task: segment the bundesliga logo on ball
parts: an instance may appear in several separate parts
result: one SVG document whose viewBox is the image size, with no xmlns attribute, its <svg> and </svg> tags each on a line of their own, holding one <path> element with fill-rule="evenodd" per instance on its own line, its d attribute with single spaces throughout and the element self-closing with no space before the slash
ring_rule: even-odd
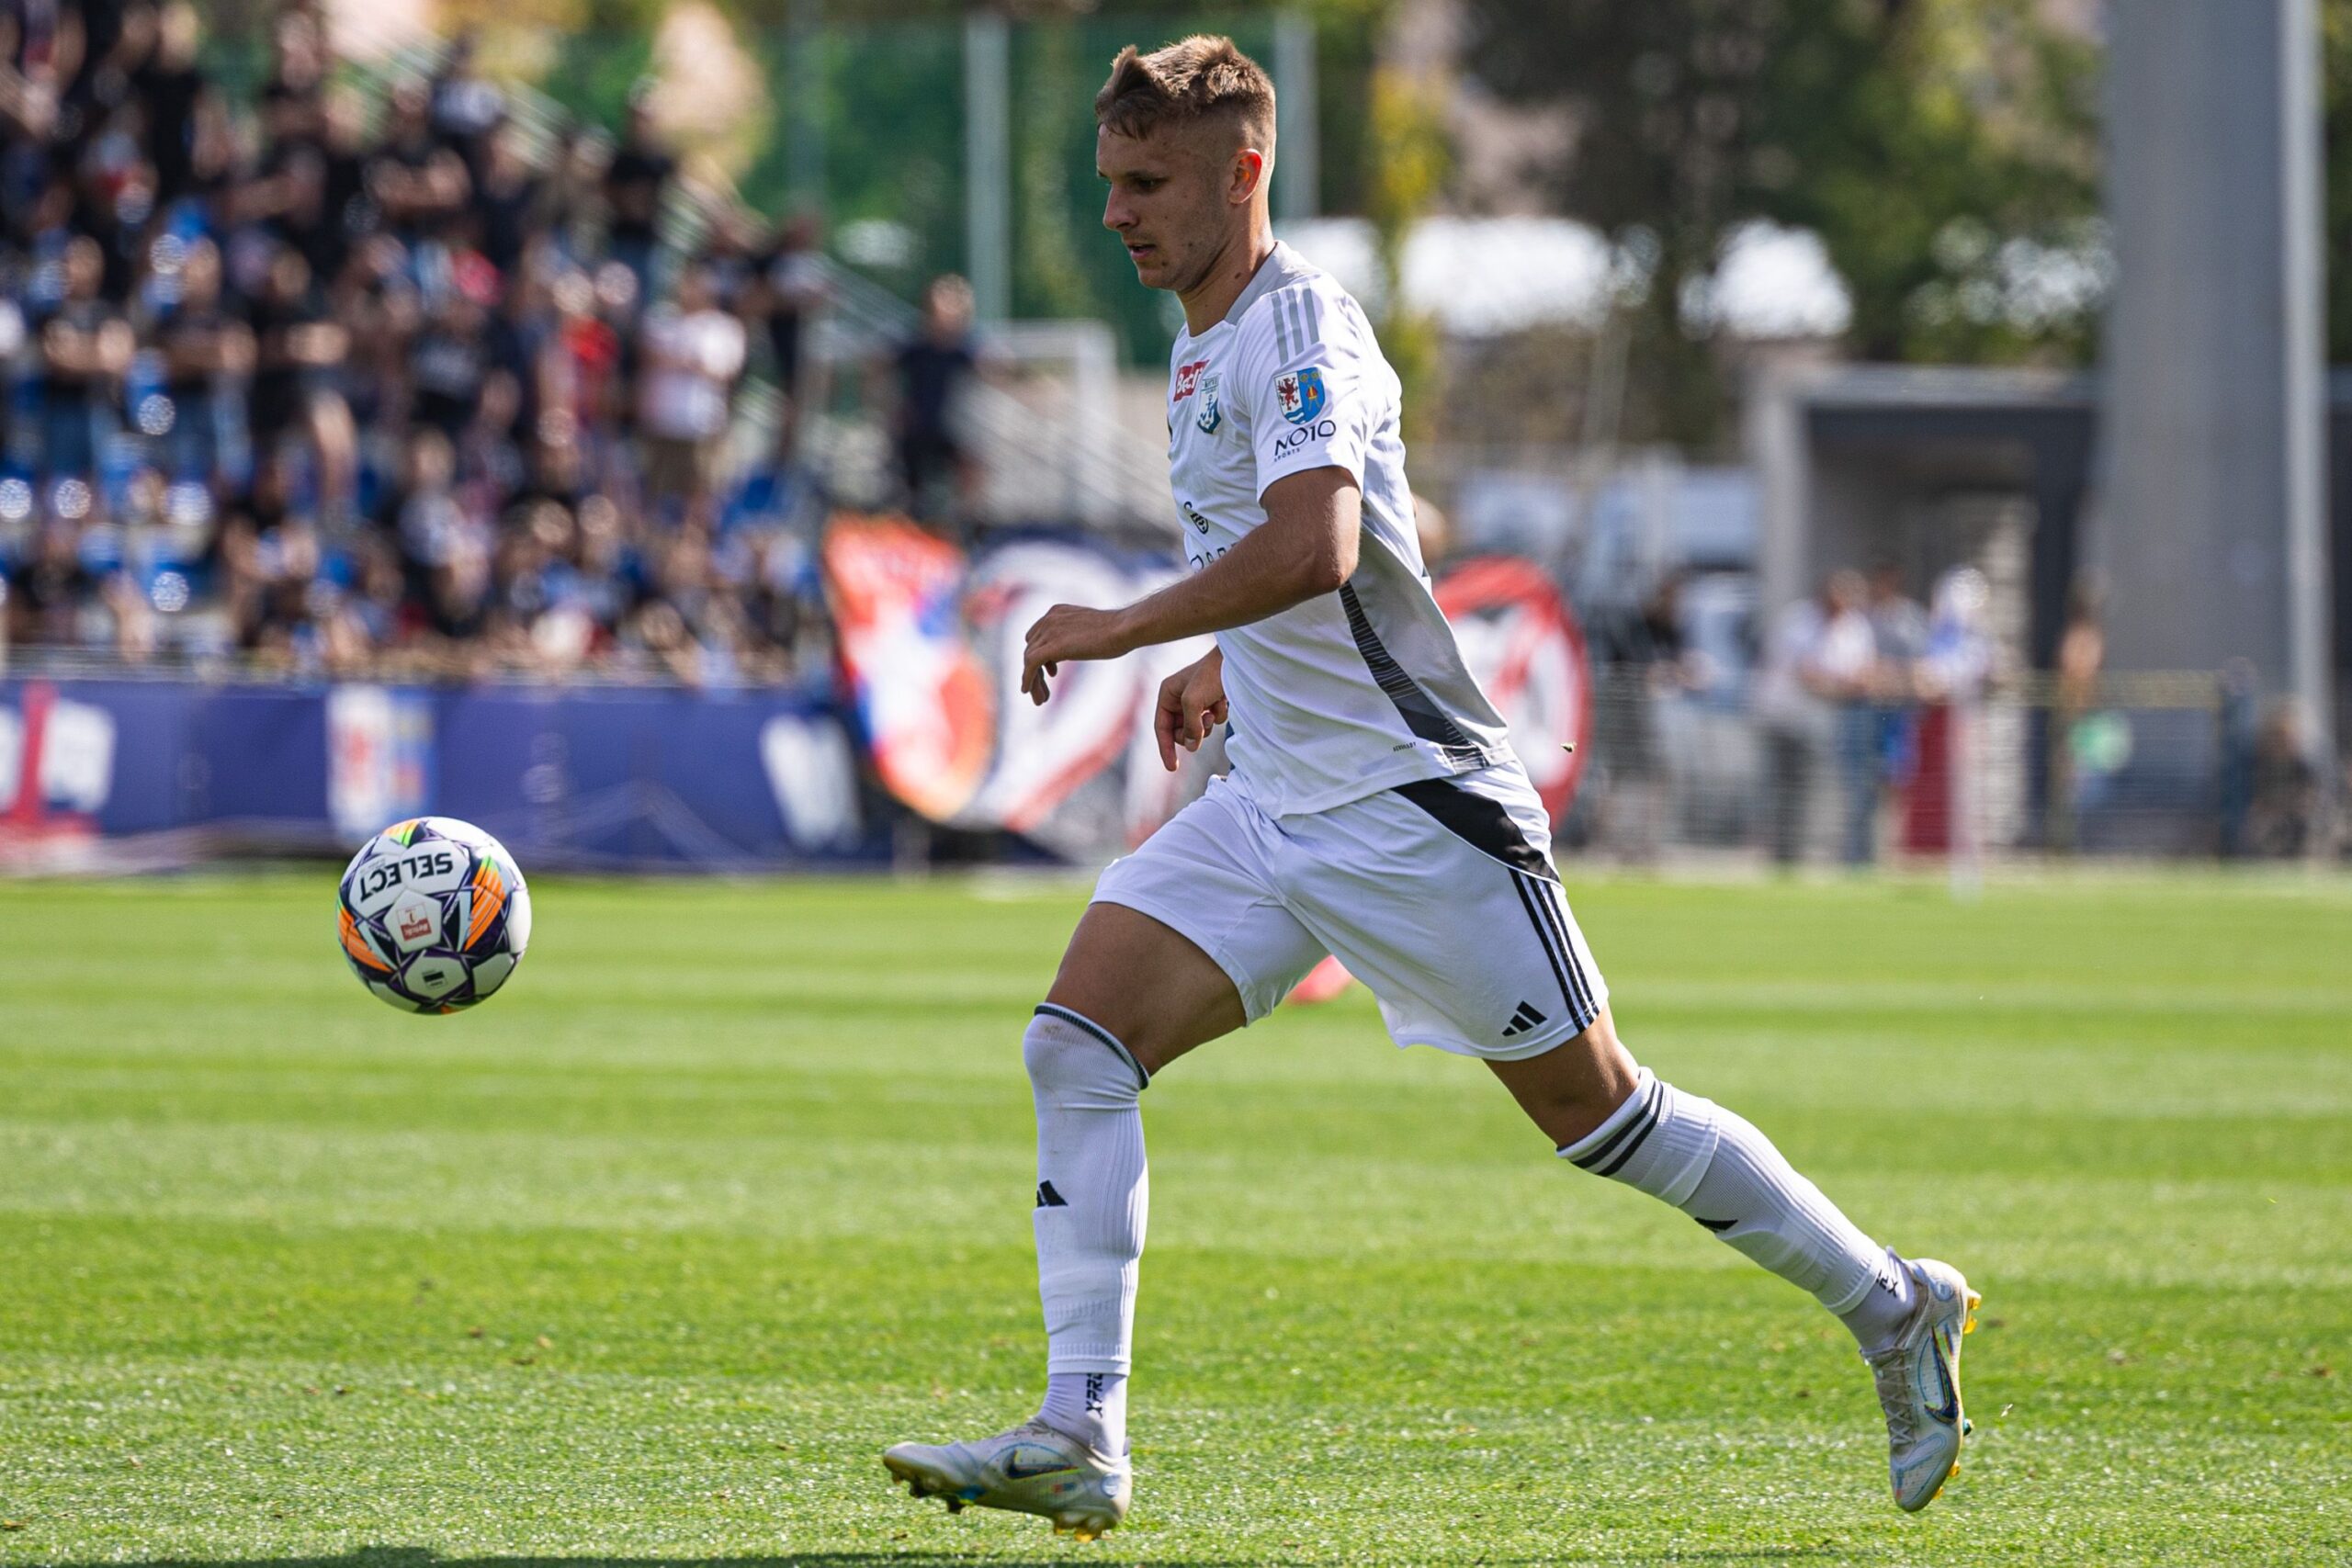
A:
<svg viewBox="0 0 2352 1568">
<path fill-rule="evenodd" d="M 528 893 L 519 868 L 500 842 L 478 828 L 454 818 L 425 817 L 397 823 L 369 840 L 348 864 L 339 886 L 339 937 L 346 961 L 371 992 L 390 1005 L 414 1012 L 449 1013 L 483 1001 L 502 986 L 526 953 L 532 923 Z"/>
</svg>

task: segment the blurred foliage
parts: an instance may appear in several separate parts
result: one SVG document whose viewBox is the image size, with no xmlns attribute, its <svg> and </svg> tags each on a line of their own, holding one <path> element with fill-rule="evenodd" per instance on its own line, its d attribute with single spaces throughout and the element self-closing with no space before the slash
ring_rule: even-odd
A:
<svg viewBox="0 0 2352 1568">
<path fill-rule="evenodd" d="M 2352 364 L 2352 0 L 2321 0 L 2322 54 L 2321 64 L 2325 108 L 2324 154 L 2325 161 L 2324 252 L 2326 276 L 2329 360 L 2335 365 Z"/>
<path fill-rule="evenodd" d="M 1760 218 L 1816 231 L 1852 297 L 1851 347 L 1868 358 L 2080 363 L 2091 351 L 2103 258 L 2098 229 L 2096 47 L 2046 25 L 2034 0 L 1696 0 L 1682 6 L 1625 6 L 1611 0 L 1473 0 L 1472 68 L 1507 100 L 1570 110 L 1574 144 L 1547 175 L 1564 211 L 1597 225 L 1648 267 L 1650 283 L 1633 349 L 1651 410 L 1629 411 L 1628 423 L 1702 446 L 1718 434 L 1725 404 L 1704 310 L 1691 310 L 1738 225 Z"/>
<path fill-rule="evenodd" d="M 1371 109 L 1365 157 L 1366 213 L 1372 226 L 1385 309 L 1377 328 L 1382 347 L 1403 385 L 1408 444 L 1420 440 L 1441 372 L 1442 336 L 1435 320 L 1407 306 L 1403 283 L 1404 249 L 1414 224 L 1436 204 L 1453 166 L 1445 123 L 1450 89 L 1443 78 L 1384 64 L 1374 67 L 1370 83 Z"/>
<path fill-rule="evenodd" d="M 642 24 L 643 6 L 628 0 L 590 0 L 582 26 L 563 34 L 557 42 L 555 64 L 535 84 L 539 90 L 581 122 L 619 131 L 631 91 L 652 67 L 653 36 L 650 27 Z"/>
</svg>

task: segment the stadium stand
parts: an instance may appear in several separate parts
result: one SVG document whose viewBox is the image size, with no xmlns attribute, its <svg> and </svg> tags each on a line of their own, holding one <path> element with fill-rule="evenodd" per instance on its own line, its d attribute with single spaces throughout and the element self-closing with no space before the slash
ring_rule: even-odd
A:
<svg viewBox="0 0 2352 1568">
<path fill-rule="evenodd" d="M 259 90 L 236 99 L 200 65 L 198 13 L 174 3 L 9 8 L 0 24 L 0 536 L 9 642 L 88 649 L 158 669 L 217 660 L 290 674 L 652 679 L 697 684 L 781 682 L 822 671 L 826 643 L 812 546 L 820 512 L 808 474 L 768 445 L 749 462 L 717 463 L 746 369 L 788 379 L 811 300 L 805 230 L 760 231 L 738 210 L 691 225 L 690 251 L 663 243 L 678 167 L 641 114 L 614 138 L 517 112 L 458 40 L 420 74 L 395 74 L 372 95 L 335 70 L 318 13 L 298 0 L 274 17 Z M 786 425 L 775 395 L 751 400 L 769 428 Z"/>
</svg>

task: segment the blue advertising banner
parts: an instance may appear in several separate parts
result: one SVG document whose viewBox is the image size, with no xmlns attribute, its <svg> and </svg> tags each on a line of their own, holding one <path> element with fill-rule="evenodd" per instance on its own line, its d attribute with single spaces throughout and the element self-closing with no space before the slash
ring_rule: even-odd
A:
<svg viewBox="0 0 2352 1568">
<path fill-rule="evenodd" d="M 398 818 L 431 811 L 472 820 L 502 839 L 526 864 L 736 868 L 878 860 L 887 854 L 886 829 L 863 808 L 854 744 L 839 714 L 824 700 L 772 692 L 695 694 L 677 690 L 211 686 L 185 682 L 0 680 L 0 855 L 51 852 L 77 842 L 210 829 L 287 848 L 350 845 Z"/>
</svg>

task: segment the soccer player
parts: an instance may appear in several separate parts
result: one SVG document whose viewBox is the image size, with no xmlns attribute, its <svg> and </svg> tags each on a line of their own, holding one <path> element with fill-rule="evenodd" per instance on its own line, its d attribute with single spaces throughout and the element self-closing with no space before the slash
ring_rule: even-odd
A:
<svg viewBox="0 0 2352 1568">
<path fill-rule="evenodd" d="M 1355 299 L 1272 236 L 1267 203 L 1276 115 L 1270 80 L 1226 38 L 1193 37 L 1148 55 L 1124 50 L 1095 101 L 1105 214 L 1145 285 L 1175 293 L 1186 316 L 1171 356 L 1168 412 L 1173 488 L 1193 572 L 1124 609 L 1055 605 L 1027 633 L 1023 690 L 1042 704 L 1061 665 L 1212 632 L 1216 649 L 1162 684 L 1156 728 L 1165 763 L 1228 720 L 1232 772 L 1103 875 L 1023 1041 L 1039 1131 L 1034 1224 L 1049 1350 L 1044 1405 L 1027 1423 L 979 1441 L 892 1446 L 884 1463 L 919 1496 L 1039 1514 L 1089 1540 L 1125 1517 L 1132 1489 L 1125 1417 L 1148 1186 L 1138 1095 L 1184 1053 L 1262 1018 L 1329 953 L 1371 986 L 1392 1036 L 1482 1060 L 1571 1165 L 1655 1196 L 1815 1298 L 1854 1333 L 1886 1413 L 1894 1501 L 1922 1508 L 1955 1469 L 1963 1434 L 1958 1357 L 1978 1296 L 1949 1264 L 1904 1258 L 1869 1238 L 1748 1122 L 1639 1067 L 1616 1037 L 1600 972 L 1561 893 L 1544 809 L 1434 602 L 1418 547 L 1399 435 L 1400 389 Z"/>
</svg>

